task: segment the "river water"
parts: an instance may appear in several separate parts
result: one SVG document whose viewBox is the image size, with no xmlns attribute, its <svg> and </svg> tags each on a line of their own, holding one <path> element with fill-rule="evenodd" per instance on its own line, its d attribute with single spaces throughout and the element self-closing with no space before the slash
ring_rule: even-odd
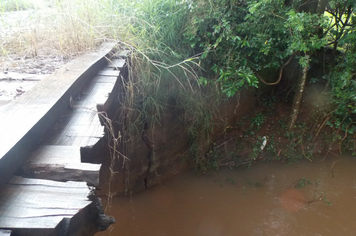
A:
<svg viewBox="0 0 356 236">
<path fill-rule="evenodd" d="M 281 163 L 263 163 L 255 164 L 249 171 L 246 167 L 232 170 L 228 168 L 203 174 L 199 174 L 189 171 L 183 173 L 159 185 L 128 198 L 122 197 L 113 197 L 111 208 L 107 209 L 106 214 L 112 215 L 117 219 L 113 227 L 97 235 L 154 236 L 193 236 L 197 235 L 212 236 L 287 235 L 291 236 L 296 235 L 301 236 L 356 235 L 356 158 L 350 157 L 329 157 L 324 160 L 318 160 L 312 163 L 306 160 L 297 164 L 288 165 Z"/>
</svg>

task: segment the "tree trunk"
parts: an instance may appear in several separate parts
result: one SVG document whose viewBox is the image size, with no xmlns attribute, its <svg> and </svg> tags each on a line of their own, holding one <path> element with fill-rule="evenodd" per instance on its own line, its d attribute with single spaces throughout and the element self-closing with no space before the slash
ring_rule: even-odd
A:
<svg viewBox="0 0 356 236">
<path fill-rule="evenodd" d="M 306 81 L 308 69 L 308 65 L 302 69 L 302 73 L 298 80 L 298 83 L 296 92 L 293 101 L 292 110 L 289 124 L 288 126 L 289 130 L 292 130 L 294 126 L 298 116 L 300 105 L 301 103 Z M 316 1 L 308 1 L 301 5 L 304 6 L 298 10 L 308 12 L 314 14 L 316 13 L 320 15 L 324 14 L 325 10 L 326 7 L 329 1 L 330 0 L 320 0 Z M 317 56 L 319 56 L 319 60 L 323 62 L 323 56 L 324 56 L 323 52 L 324 50 L 322 49 L 318 51 Z M 320 27 L 316 29 L 317 34 L 321 37 L 322 37 L 323 33 L 323 29 L 324 28 Z M 309 59 L 309 55 L 306 55 L 307 59 Z"/>
<path fill-rule="evenodd" d="M 298 116 L 300 105 L 302 100 L 303 92 L 304 92 L 307 75 L 308 69 L 308 65 L 306 65 L 303 69 L 301 74 L 298 80 L 298 83 L 296 92 L 294 96 L 293 102 L 291 115 L 290 122 L 288 126 L 289 130 L 292 130 L 294 126 Z M 306 55 L 307 59 L 309 59 L 309 55 Z"/>
<path fill-rule="evenodd" d="M 328 0 L 319 0 L 318 2 L 318 6 L 316 12 L 316 13 L 320 15 L 324 14 L 326 6 L 327 6 L 328 2 Z"/>
</svg>

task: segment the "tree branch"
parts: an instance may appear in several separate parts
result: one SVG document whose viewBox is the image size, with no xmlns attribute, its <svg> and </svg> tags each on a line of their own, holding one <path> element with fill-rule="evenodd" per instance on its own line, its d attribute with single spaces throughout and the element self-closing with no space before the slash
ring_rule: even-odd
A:
<svg viewBox="0 0 356 236">
<path fill-rule="evenodd" d="M 290 57 L 286 63 L 284 63 L 280 69 L 279 76 L 278 80 L 275 82 L 270 83 L 265 81 L 256 71 L 255 73 L 257 78 L 261 80 L 264 84 L 269 85 L 275 85 L 279 83 L 281 81 L 282 75 L 283 70 L 286 65 L 288 65 L 293 58 L 295 54 L 293 53 Z"/>
</svg>

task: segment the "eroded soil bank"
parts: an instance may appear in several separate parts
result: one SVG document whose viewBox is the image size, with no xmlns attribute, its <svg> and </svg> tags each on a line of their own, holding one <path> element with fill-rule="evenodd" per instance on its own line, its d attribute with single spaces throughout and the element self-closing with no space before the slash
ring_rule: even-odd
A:
<svg viewBox="0 0 356 236">
<path fill-rule="evenodd" d="M 212 171 L 204 174 L 197 174 L 190 170 L 179 175 L 154 187 L 129 197 L 113 197 L 111 207 L 107 207 L 107 214 L 115 216 L 116 222 L 113 228 L 97 235 L 140 235 L 149 236 L 166 235 L 173 236 L 190 235 L 194 236 L 199 235 L 209 236 L 214 235 L 274 235 L 353 235 L 356 230 L 355 220 L 356 202 L 356 160 L 352 157 L 340 157 L 331 156 L 323 160 L 318 158 L 313 162 L 305 160 L 298 164 L 287 164 L 279 162 L 259 163 L 252 166 L 251 171 L 242 166 L 238 169 L 224 168 L 216 172 Z"/>
</svg>

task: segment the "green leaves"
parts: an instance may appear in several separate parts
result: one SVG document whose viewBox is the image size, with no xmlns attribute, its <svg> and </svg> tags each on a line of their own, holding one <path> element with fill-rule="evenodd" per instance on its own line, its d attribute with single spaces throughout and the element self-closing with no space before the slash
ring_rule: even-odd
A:
<svg viewBox="0 0 356 236">
<path fill-rule="evenodd" d="M 322 16 L 315 14 L 306 13 L 304 12 L 298 13 L 293 9 L 286 13 L 288 17 L 284 25 L 287 30 L 288 28 L 290 33 L 289 42 L 289 46 L 288 51 L 295 52 L 303 52 L 304 54 L 309 51 L 313 51 L 319 49 L 323 47 L 328 43 L 325 37 L 319 37 L 317 33 L 318 33 L 318 28 L 326 24 L 326 18 Z"/>
<path fill-rule="evenodd" d="M 201 65 L 211 68 L 218 76 L 214 82 L 219 83 L 222 90 L 228 96 L 233 96 L 237 91 L 249 86 L 258 87 L 258 80 L 254 73 L 266 68 L 277 70 L 296 50 L 307 51 L 310 49 L 306 41 L 301 41 L 303 30 L 307 21 L 301 21 L 298 14 L 292 11 L 290 7 L 284 7 L 284 1 L 280 0 L 271 1 L 267 0 L 256 1 L 248 1 L 245 3 L 237 2 L 232 5 L 230 1 L 224 0 L 219 0 L 208 8 L 199 8 L 199 16 L 206 20 L 194 20 L 188 28 L 189 34 L 186 35 L 194 47 L 199 47 L 198 51 L 202 49 Z M 289 16 L 293 18 L 290 22 L 290 24 L 298 25 L 300 32 L 298 37 L 292 38 L 291 34 L 290 25 L 287 25 Z M 322 45 L 313 38 L 312 45 L 318 46 Z"/>
<path fill-rule="evenodd" d="M 219 77 L 217 81 L 221 86 L 221 90 L 229 97 L 233 96 L 234 95 L 243 88 L 245 88 L 249 86 L 258 88 L 258 80 L 254 74 L 253 75 L 252 71 L 246 68 L 241 68 L 235 69 L 232 67 L 228 67 L 223 69 L 221 67 L 219 70 Z M 218 66 L 214 64 L 213 70 L 216 71 L 218 70 Z"/>
<path fill-rule="evenodd" d="M 305 67 L 309 65 L 310 58 L 306 56 L 302 56 L 304 57 L 300 57 L 299 60 L 299 64 L 303 67 Z"/>
<path fill-rule="evenodd" d="M 251 87 L 258 87 L 257 73 L 262 76 L 266 70 L 268 75 L 278 72 L 282 65 L 294 54 L 302 67 L 313 65 L 320 59 L 315 56 L 317 51 L 327 46 L 331 40 L 338 39 L 336 46 L 341 46 L 345 53 L 335 66 L 326 69 L 326 73 L 333 72 L 318 79 L 322 81 L 329 77 L 332 93 L 338 104 L 355 102 L 356 82 L 355 76 L 356 60 L 356 33 L 355 28 L 356 16 L 354 12 L 355 1 L 349 0 L 333 0 L 328 6 L 329 15 L 315 14 L 300 10 L 302 3 L 294 0 L 290 6 L 285 4 L 285 0 L 260 0 L 232 1 L 224 0 L 208 1 L 184 0 L 192 5 L 197 6 L 192 11 L 184 33 L 185 39 L 196 53 L 201 53 L 200 65 L 208 71 L 212 71 L 218 76 L 201 80 L 199 84 L 217 83 L 227 96 L 232 96 L 242 88 Z M 337 25 L 331 26 L 337 22 L 331 20 L 333 13 L 339 21 Z M 355 110 L 349 106 L 343 106 L 345 111 L 350 112 Z M 270 81 L 278 81 L 270 77 Z"/>
</svg>

